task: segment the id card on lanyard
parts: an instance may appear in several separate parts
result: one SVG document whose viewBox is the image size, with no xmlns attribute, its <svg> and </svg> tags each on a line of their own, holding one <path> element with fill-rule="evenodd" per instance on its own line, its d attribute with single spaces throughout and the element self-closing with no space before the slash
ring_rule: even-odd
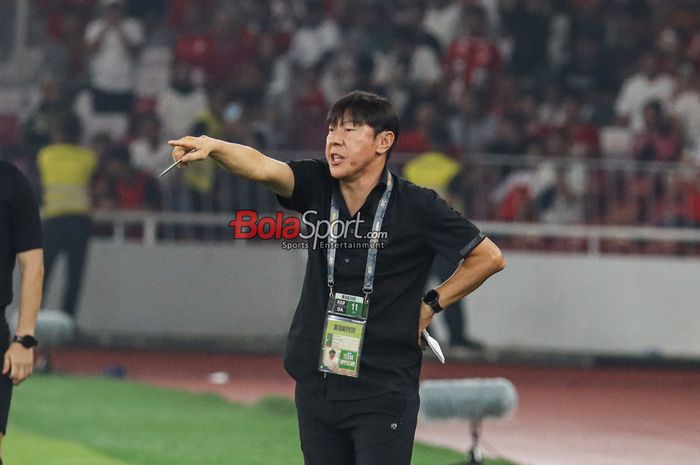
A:
<svg viewBox="0 0 700 465">
<path fill-rule="evenodd" d="M 369 297 L 373 290 L 378 244 L 381 228 L 393 186 L 392 176 L 387 169 L 387 186 L 379 202 L 372 225 L 372 233 L 367 256 L 363 287 L 364 296 L 334 292 L 334 271 L 337 246 L 337 235 L 333 234 L 334 226 L 339 219 L 338 201 L 334 191 L 331 200 L 330 218 L 331 230 L 328 240 L 327 258 L 329 295 L 319 359 L 319 371 L 352 377 L 358 377 L 369 308 Z"/>
</svg>

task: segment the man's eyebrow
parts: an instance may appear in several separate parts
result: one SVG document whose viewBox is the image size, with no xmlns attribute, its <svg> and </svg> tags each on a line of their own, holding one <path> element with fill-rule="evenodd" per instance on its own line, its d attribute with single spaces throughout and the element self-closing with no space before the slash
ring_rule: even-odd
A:
<svg viewBox="0 0 700 465">
<path fill-rule="evenodd" d="M 348 125 L 352 125 L 354 127 L 362 126 L 364 123 L 360 121 L 352 119 L 340 119 L 330 123 L 328 126 L 330 128 L 334 128 L 339 126 L 343 126 L 344 127 Z"/>
</svg>

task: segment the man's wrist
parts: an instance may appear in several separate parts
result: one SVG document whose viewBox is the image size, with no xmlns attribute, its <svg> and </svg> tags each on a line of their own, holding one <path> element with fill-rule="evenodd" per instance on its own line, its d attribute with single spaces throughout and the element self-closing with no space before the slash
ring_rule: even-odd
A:
<svg viewBox="0 0 700 465">
<path fill-rule="evenodd" d="M 30 349 L 38 346 L 38 341 L 33 335 L 29 334 L 25 334 L 21 335 L 17 334 L 13 338 L 12 343 L 17 343 L 27 349 Z"/>
<path fill-rule="evenodd" d="M 427 305 L 432 309 L 435 314 L 440 313 L 443 309 L 439 302 L 440 295 L 435 289 L 431 289 L 426 292 L 426 294 L 422 297 L 421 301 Z"/>
</svg>

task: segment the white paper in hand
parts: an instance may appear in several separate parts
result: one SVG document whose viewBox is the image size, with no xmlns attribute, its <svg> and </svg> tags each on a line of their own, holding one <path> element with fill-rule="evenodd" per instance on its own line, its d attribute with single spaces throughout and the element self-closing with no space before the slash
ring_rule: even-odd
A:
<svg viewBox="0 0 700 465">
<path fill-rule="evenodd" d="M 445 357 L 437 340 L 430 336 L 427 330 L 423 330 L 423 334 L 429 346 L 436 356 L 437 356 L 441 363 L 445 364 Z"/>
</svg>

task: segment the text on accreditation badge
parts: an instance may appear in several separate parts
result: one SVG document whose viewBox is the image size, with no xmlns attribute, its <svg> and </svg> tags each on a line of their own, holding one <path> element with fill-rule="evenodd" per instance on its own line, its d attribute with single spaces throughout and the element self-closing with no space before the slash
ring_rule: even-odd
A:
<svg viewBox="0 0 700 465">
<path fill-rule="evenodd" d="M 340 293 L 330 296 L 323 335 L 319 364 L 319 371 L 358 378 L 361 352 L 364 338 L 368 305 L 364 298 Z"/>
</svg>

